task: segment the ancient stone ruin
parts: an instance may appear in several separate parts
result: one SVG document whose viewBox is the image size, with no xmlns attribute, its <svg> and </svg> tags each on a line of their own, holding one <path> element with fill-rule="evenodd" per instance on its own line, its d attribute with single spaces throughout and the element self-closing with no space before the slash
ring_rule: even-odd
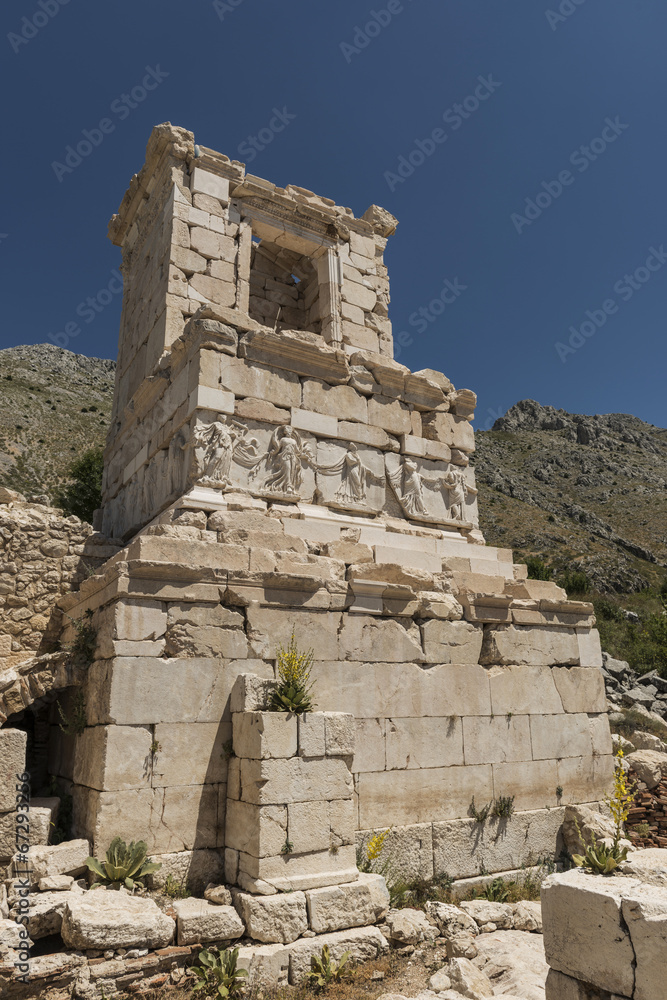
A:
<svg viewBox="0 0 667 1000">
<path fill-rule="evenodd" d="M 162 864 L 153 884 L 179 878 L 198 897 L 210 882 L 231 887 L 228 902 L 182 899 L 150 947 L 216 940 L 250 939 L 275 975 L 297 978 L 324 940 L 367 956 L 386 946 L 374 924 L 388 906 L 383 879 L 358 873 L 354 847 L 375 831 L 390 829 L 387 843 L 408 877 L 469 879 L 559 857 L 564 807 L 569 803 L 597 804 L 608 791 L 613 771 L 599 641 L 589 604 L 571 601 L 555 583 L 528 580 L 510 551 L 486 546 L 478 525 L 472 425 L 476 396 L 432 369 L 414 373 L 393 360 L 385 247 L 398 221 L 375 205 L 361 217 L 300 187 L 279 188 L 221 154 L 197 145 L 191 132 L 165 124 L 153 129 L 144 164 L 110 223 L 110 237 L 121 249 L 125 284 L 113 418 L 105 456 L 104 500 L 95 529 L 115 554 L 59 601 L 65 647 L 89 615 L 96 637 L 90 663 L 75 675 L 40 662 L 39 684 L 23 683 L 21 705 L 0 703 L 7 720 L 0 738 L 22 729 L 36 739 L 29 713 L 37 712 L 48 743 L 48 775 L 73 798 L 73 835 L 100 858 L 114 837 L 146 840 L 152 860 Z M 267 712 L 279 644 L 287 645 L 293 632 L 300 648 L 313 648 L 314 712 L 298 718 Z M 78 898 L 55 920 L 68 947 L 94 951 L 104 938 Z M 66 714 L 84 713 L 79 735 L 65 735 L 53 700 L 57 694 Z M 0 823 L 13 830 L 14 797 L 0 798 Z M 0 777 L 11 785 L 21 752 Z M 81 875 L 82 858 L 62 871 Z M 493 803 L 485 823 L 474 812 Z"/>
</svg>

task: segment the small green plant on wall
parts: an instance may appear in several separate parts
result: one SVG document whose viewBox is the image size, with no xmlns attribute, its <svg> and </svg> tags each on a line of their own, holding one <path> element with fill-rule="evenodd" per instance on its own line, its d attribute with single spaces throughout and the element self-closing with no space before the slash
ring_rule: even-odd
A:
<svg viewBox="0 0 667 1000">
<path fill-rule="evenodd" d="M 314 657 L 314 649 L 300 652 L 297 646 L 294 632 L 292 632 L 289 644 L 286 649 L 278 645 L 277 657 L 278 685 L 271 696 L 270 707 L 271 711 L 301 714 L 312 711 L 315 707 L 312 700 L 312 685 L 310 675 Z"/>
<path fill-rule="evenodd" d="M 493 811 L 493 815 L 498 818 L 510 818 L 514 812 L 514 796 L 500 796 L 494 800 Z"/>
</svg>

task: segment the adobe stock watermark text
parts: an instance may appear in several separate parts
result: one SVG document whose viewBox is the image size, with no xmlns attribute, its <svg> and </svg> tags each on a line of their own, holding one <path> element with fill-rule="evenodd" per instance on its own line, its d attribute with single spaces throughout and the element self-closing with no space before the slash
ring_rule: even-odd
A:
<svg viewBox="0 0 667 1000">
<path fill-rule="evenodd" d="M 608 318 L 619 311 L 619 301 L 610 297 L 602 302 L 599 308 L 585 311 L 585 320 L 578 326 L 571 325 L 568 331 L 570 335 L 566 343 L 556 342 L 554 347 L 560 359 L 564 363 L 606 324 Z M 667 263 L 667 253 L 662 244 L 657 248 L 651 246 L 645 262 L 630 273 L 626 273 L 614 283 L 613 290 L 621 303 L 626 303 L 651 280 L 652 276 Z"/>
<path fill-rule="evenodd" d="M 510 219 L 516 230 L 520 235 L 525 228 L 530 226 L 562 195 L 566 188 L 572 186 L 576 180 L 576 175 L 568 169 L 562 169 L 555 179 L 541 182 L 541 189 L 531 198 L 526 198 L 522 213 L 512 213 Z M 570 154 L 569 163 L 581 174 L 587 171 L 592 164 L 629 128 L 629 124 L 621 122 L 620 116 L 613 118 L 606 118 L 600 136 L 595 137 L 586 145 L 579 146 Z"/>
</svg>

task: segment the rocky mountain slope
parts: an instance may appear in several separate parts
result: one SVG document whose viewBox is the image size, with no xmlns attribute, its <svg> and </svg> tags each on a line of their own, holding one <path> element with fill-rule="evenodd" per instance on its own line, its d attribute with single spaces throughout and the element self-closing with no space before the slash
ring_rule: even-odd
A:
<svg viewBox="0 0 667 1000">
<path fill-rule="evenodd" d="M 26 495 L 51 495 L 55 487 L 65 478 L 71 461 L 88 448 L 103 444 L 110 418 L 116 362 L 74 354 L 49 344 L 0 349 L 0 485 L 11 487 Z"/>
<path fill-rule="evenodd" d="M 558 574 L 568 570 L 583 570 L 597 590 L 627 592 L 663 583 L 667 561 L 667 431 L 625 414 L 588 416 L 572 414 L 523 399 L 496 421 L 491 431 L 478 433 L 475 460 L 481 521 L 487 542 L 513 548 L 520 557 L 538 556 Z"/>
<path fill-rule="evenodd" d="M 667 432 L 624 413 L 599 416 L 575 415 L 527 399 L 516 404 L 486 432 L 477 432 L 476 462 L 482 527 L 489 543 L 514 549 L 519 559 L 537 556 L 558 573 L 572 568 L 584 570 L 596 590 L 625 592 L 663 583 L 667 561 Z M 28 495 L 49 495 L 66 476 L 69 463 L 87 448 L 104 442 L 111 409 L 115 362 L 73 354 L 49 344 L 0 350 L 0 483 Z"/>
</svg>

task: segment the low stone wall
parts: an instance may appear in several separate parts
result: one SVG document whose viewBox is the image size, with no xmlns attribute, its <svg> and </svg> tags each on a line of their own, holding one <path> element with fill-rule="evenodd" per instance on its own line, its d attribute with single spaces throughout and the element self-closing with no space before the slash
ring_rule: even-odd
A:
<svg viewBox="0 0 667 1000">
<path fill-rule="evenodd" d="M 595 876 L 578 869 L 549 877 L 542 886 L 542 910 L 545 953 L 550 969 L 546 987 L 546 1000 L 659 1000 L 666 996 L 665 975 L 667 968 L 667 852 L 662 849 L 634 852 L 621 867 L 622 873 L 613 877 Z"/>
<path fill-rule="evenodd" d="M 111 546 L 86 523 L 73 516 L 65 516 L 62 510 L 25 500 L 18 494 L 2 489 L 0 497 L 0 691 L 3 683 L 2 672 L 35 655 L 36 651 L 49 651 L 59 636 L 62 624 L 61 614 L 56 605 L 58 598 L 72 590 L 107 558 L 117 550 L 117 546 Z"/>
</svg>

